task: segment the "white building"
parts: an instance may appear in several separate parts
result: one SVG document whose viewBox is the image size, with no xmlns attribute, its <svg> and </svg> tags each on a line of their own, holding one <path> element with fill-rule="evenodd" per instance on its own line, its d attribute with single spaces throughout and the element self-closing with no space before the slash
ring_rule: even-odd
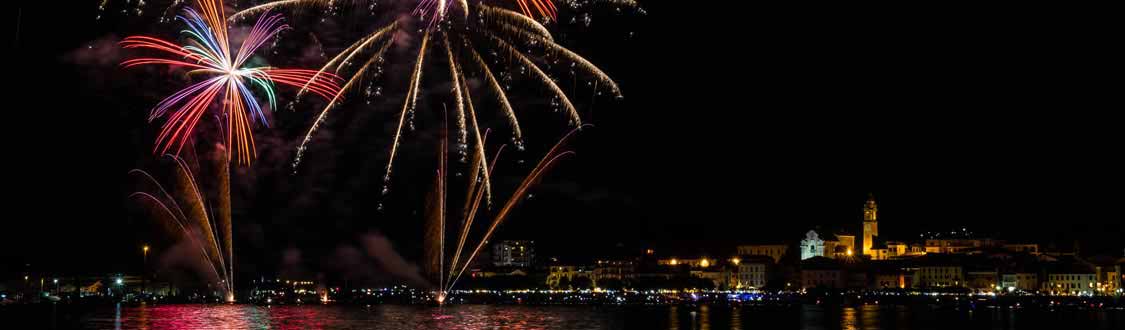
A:
<svg viewBox="0 0 1125 330">
<path fill-rule="evenodd" d="M 1039 287 L 1038 275 L 1036 273 L 1028 272 L 1017 272 L 1013 273 L 1006 273 L 1001 276 L 1001 282 L 1000 286 L 1005 290 L 1012 291 L 1017 290 L 1031 292 L 1036 291 Z"/>
<path fill-rule="evenodd" d="M 530 267 L 533 265 L 535 256 L 534 242 L 522 240 L 504 240 L 493 245 L 493 265 L 499 267 Z"/>
<path fill-rule="evenodd" d="M 1043 284 L 1044 291 L 1060 295 L 1068 295 L 1093 294 L 1095 290 L 1097 281 L 1095 273 L 1085 273 L 1059 274 L 1054 273 L 1047 275 L 1047 279 Z"/>
<path fill-rule="evenodd" d="M 770 264 L 767 258 L 763 260 L 746 260 L 738 264 L 737 281 L 733 286 L 737 289 L 744 289 L 755 288 L 759 289 L 765 286 L 767 281 L 767 272 Z"/>
<path fill-rule="evenodd" d="M 825 256 L 824 251 L 825 243 L 813 229 L 806 233 L 806 238 L 802 240 L 800 246 L 801 256 L 801 260 L 805 260 L 817 256 Z"/>
</svg>

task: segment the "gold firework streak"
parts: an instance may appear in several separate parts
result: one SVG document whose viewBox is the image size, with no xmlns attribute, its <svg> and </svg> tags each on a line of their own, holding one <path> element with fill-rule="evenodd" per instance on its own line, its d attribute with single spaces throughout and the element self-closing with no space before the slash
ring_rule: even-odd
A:
<svg viewBox="0 0 1125 330">
<path fill-rule="evenodd" d="M 486 36 L 493 40 L 499 47 L 507 51 L 510 55 L 532 71 L 540 80 L 547 87 L 556 94 L 554 95 L 559 98 L 568 112 L 575 126 L 582 127 L 581 119 L 576 109 L 564 92 L 557 85 L 551 77 L 544 72 L 533 62 L 515 48 L 501 38 L 486 32 Z"/>
<path fill-rule="evenodd" d="M 147 172 L 137 169 L 129 171 L 152 189 L 142 189 L 131 194 L 128 198 L 136 200 L 152 212 L 153 218 L 161 220 L 166 229 L 180 234 L 185 239 L 192 243 L 193 248 L 198 248 L 198 257 L 204 261 L 212 285 L 222 288 L 227 299 L 233 299 L 233 261 L 232 238 L 230 227 L 229 195 L 220 194 L 216 212 L 227 219 L 216 221 L 210 217 L 203 196 L 187 163 L 181 158 L 171 155 L 167 155 L 175 164 L 175 168 L 172 172 L 175 190 L 170 193 L 160 182 Z M 222 157 L 216 165 L 229 171 L 229 163 Z M 219 187 L 224 192 L 228 187 Z M 221 178 L 228 174 L 219 174 Z M 216 232 L 222 229 L 222 235 Z"/>
<path fill-rule="evenodd" d="M 522 132 L 520 128 L 519 122 L 506 94 L 489 67 L 475 49 L 469 48 L 469 51 L 474 61 L 480 68 L 493 91 L 497 96 L 498 101 L 500 102 L 501 108 L 506 116 L 513 131 L 513 136 L 516 141 L 522 141 Z"/>
<path fill-rule="evenodd" d="M 369 67 L 374 63 L 383 58 L 383 55 L 393 42 L 393 36 L 392 39 L 384 44 L 379 51 L 366 62 L 341 89 L 326 106 L 320 113 L 314 121 L 314 123 L 306 133 L 299 147 L 298 147 L 296 156 L 292 166 L 295 170 L 302 158 L 305 151 L 315 132 L 324 121 L 328 113 L 337 103 L 343 94 L 351 89 L 355 82 L 359 81 Z"/>
<path fill-rule="evenodd" d="M 479 165 L 473 165 L 474 181 L 475 179 L 475 173 L 479 172 L 483 177 L 483 182 L 487 205 L 491 205 L 492 201 L 491 182 L 490 174 L 488 170 L 489 166 L 485 158 L 485 145 L 484 140 L 481 134 L 471 96 L 466 80 L 462 72 L 459 72 L 460 75 L 459 80 L 463 88 L 466 92 L 466 104 L 468 108 L 469 116 L 476 140 L 476 154 L 475 158 L 479 159 Z"/>
<path fill-rule="evenodd" d="M 275 1 L 251 7 L 238 12 L 228 18 L 229 21 L 236 21 L 245 17 L 252 17 L 260 13 L 278 8 L 287 7 L 310 6 L 322 6 L 330 4 L 332 0 L 284 0 L 280 1 Z"/>
<path fill-rule="evenodd" d="M 447 292 L 454 287 L 457 281 L 483 247 L 490 239 L 495 230 L 507 217 L 514 208 L 526 195 L 531 186 L 539 180 L 544 173 L 563 157 L 573 154 L 573 152 L 559 150 L 572 135 L 583 127 L 577 127 L 569 132 L 552 147 L 524 179 L 494 217 L 487 230 L 481 238 L 471 254 L 460 263 L 454 262 L 450 264 L 450 274 L 447 287 L 441 289 Z M 453 257 L 457 260 L 460 255 L 460 246 L 464 244 L 467 237 L 467 231 L 471 225 L 471 221 L 475 214 L 475 209 L 464 226 L 458 250 Z M 477 195 L 478 203 L 480 198 L 478 189 Z"/>
<path fill-rule="evenodd" d="M 426 51 L 429 38 L 428 31 L 423 37 L 422 41 L 413 71 L 408 93 L 401 112 L 399 120 L 393 140 L 384 178 L 384 182 L 388 182 L 391 174 L 393 165 L 407 113 L 415 109 L 418 89 L 422 75 L 422 67 Z"/>
</svg>

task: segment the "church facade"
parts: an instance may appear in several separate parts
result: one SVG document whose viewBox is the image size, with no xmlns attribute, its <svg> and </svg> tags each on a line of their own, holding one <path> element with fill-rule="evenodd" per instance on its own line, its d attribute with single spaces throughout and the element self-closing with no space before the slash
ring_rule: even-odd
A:
<svg viewBox="0 0 1125 330">
<path fill-rule="evenodd" d="M 801 261 L 819 256 L 836 259 L 841 259 L 855 257 L 860 254 L 876 260 L 886 259 L 888 255 L 888 248 L 882 244 L 876 244 L 878 237 L 878 228 L 877 224 L 878 208 L 873 196 L 871 194 L 864 204 L 863 211 L 862 232 L 857 243 L 857 236 L 847 231 L 831 233 L 814 230 L 808 231 L 799 246 Z M 861 245 L 862 249 L 857 249 L 857 244 Z"/>
</svg>

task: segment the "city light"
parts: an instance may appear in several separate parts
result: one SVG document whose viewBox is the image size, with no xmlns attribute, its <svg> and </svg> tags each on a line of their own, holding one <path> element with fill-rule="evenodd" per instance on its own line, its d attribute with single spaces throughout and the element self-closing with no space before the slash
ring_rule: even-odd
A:
<svg viewBox="0 0 1125 330">
<path fill-rule="evenodd" d="M 123 279 L 121 278 L 117 278 L 115 282 L 118 285 L 122 285 L 123 283 Z"/>
<path fill-rule="evenodd" d="M 701 263 L 700 261 L 700 266 L 704 268 L 705 268 L 710 266 L 710 262 L 706 259 L 702 259 Z"/>
<path fill-rule="evenodd" d="M 853 254 L 853 250 L 850 248 L 849 247 L 846 251 L 846 255 L 848 256 L 852 256 Z"/>
<path fill-rule="evenodd" d="M 149 246 L 148 245 L 144 245 L 143 248 L 142 248 L 144 252 L 148 252 L 149 248 Z"/>
<path fill-rule="evenodd" d="M 736 265 L 740 265 L 739 264 L 741 260 L 740 259 L 736 257 L 731 259 L 732 264 Z"/>
</svg>

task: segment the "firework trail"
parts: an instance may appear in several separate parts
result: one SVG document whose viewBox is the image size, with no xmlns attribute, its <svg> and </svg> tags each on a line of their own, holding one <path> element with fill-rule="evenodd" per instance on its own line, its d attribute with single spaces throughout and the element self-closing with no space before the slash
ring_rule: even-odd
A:
<svg viewBox="0 0 1125 330">
<path fill-rule="evenodd" d="M 252 92 L 253 87 L 265 92 L 271 110 L 276 108 L 275 84 L 288 85 L 312 92 L 326 99 L 338 98 L 341 90 L 338 83 L 343 80 L 332 73 L 300 69 L 281 69 L 269 67 L 253 67 L 247 63 L 251 56 L 272 37 L 288 27 L 281 16 L 265 14 L 259 18 L 250 33 L 237 49 L 232 51 L 221 0 L 198 0 L 199 11 L 188 7 L 178 18 L 189 28 L 183 31 L 188 40 L 187 45 L 180 45 L 154 37 L 144 36 L 129 36 L 120 43 L 125 49 L 146 49 L 160 52 L 171 57 L 146 57 L 127 60 L 121 64 L 125 67 L 157 64 L 191 69 L 187 75 L 207 77 L 164 99 L 150 112 L 149 121 L 167 116 L 154 148 L 154 153 L 179 153 L 194 131 L 200 119 L 216 102 L 221 103 L 219 117 L 225 119 L 226 145 L 230 153 L 235 153 L 239 164 L 249 164 L 256 154 L 252 133 L 252 121 L 267 126 L 269 122 L 261 105 Z"/>
<path fill-rule="evenodd" d="M 216 210 L 209 210 L 190 167 L 184 159 L 173 155 L 167 155 L 175 164 L 173 175 L 173 190 L 169 190 L 149 173 L 138 169 L 131 170 L 129 174 L 138 178 L 149 185 L 151 189 L 134 192 L 128 197 L 147 207 L 155 219 L 159 219 L 170 231 L 180 234 L 198 248 L 199 256 L 207 266 L 208 276 L 214 281 L 213 285 L 222 288 L 225 301 L 234 302 L 232 233 L 230 226 L 230 211 L 229 188 L 223 179 Z M 221 156 L 216 163 L 219 177 L 229 176 L 229 167 L 226 159 Z M 219 219 L 213 219 L 210 215 L 212 211 L 219 213 Z"/>
<path fill-rule="evenodd" d="M 439 267 L 439 290 L 436 295 L 439 303 L 443 301 L 447 292 L 453 289 L 458 280 L 490 239 L 498 226 L 503 223 L 514 208 L 527 194 L 530 187 L 540 180 L 543 174 L 547 171 L 563 157 L 574 154 L 570 151 L 561 151 L 562 146 L 579 128 L 574 128 L 555 144 L 521 182 L 488 223 L 487 229 L 470 250 L 465 249 L 470 240 L 470 233 L 485 195 L 484 185 L 478 185 L 471 179 L 468 183 L 467 200 L 462 208 L 464 216 L 448 268 L 445 263 L 445 214 L 448 210 L 446 204 L 446 182 L 448 175 L 446 144 L 443 138 L 436 188 L 437 204 L 430 207 L 435 208 L 438 229 L 428 228 L 427 238 L 438 237 L 439 241 L 429 241 L 430 244 L 437 246 L 439 252 L 429 254 L 431 258 L 435 255 L 441 258 L 437 263 Z M 497 151 L 492 162 L 493 166 L 488 168 L 487 172 L 493 171 L 497 160 L 503 150 L 503 146 Z M 429 233 L 435 230 L 442 234 L 436 235 Z M 474 158 L 474 162 L 480 161 Z M 430 225 L 436 224 L 431 221 Z"/>
<path fill-rule="evenodd" d="M 574 127 L 582 127 L 582 121 L 576 108 L 544 66 L 569 67 L 593 80 L 590 84 L 621 98 L 620 88 L 609 76 L 586 59 L 556 43 L 548 28 L 534 18 L 538 15 L 552 21 L 557 15 L 557 9 L 551 0 L 504 0 L 500 6 L 462 0 L 420 0 L 409 16 L 399 12 L 387 12 L 379 18 L 391 18 L 391 23 L 374 28 L 375 32 L 359 39 L 335 57 L 317 72 L 324 74 L 332 72 L 346 76 L 351 73 L 339 94 L 348 93 L 373 65 L 385 63 L 386 47 L 395 43 L 396 34 L 414 35 L 421 40 L 412 63 L 412 69 L 394 135 L 383 183 L 388 184 L 401 140 L 402 129 L 415 110 L 424 67 L 429 55 L 438 56 L 448 62 L 449 79 L 456 118 L 457 150 L 464 156 L 471 152 L 479 160 L 471 175 L 484 177 L 483 187 L 486 196 L 491 196 L 491 184 L 488 178 L 487 163 L 484 159 L 481 131 L 472 104 L 474 90 L 469 89 L 468 78 L 476 78 L 486 82 L 479 88 L 500 105 L 499 110 L 512 130 L 512 143 L 522 150 L 523 133 L 511 102 L 489 61 L 530 71 L 528 77 L 539 83 L 553 100 L 552 104 L 562 108 Z M 334 1 L 318 0 L 283 0 L 269 2 L 240 11 L 231 16 L 231 20 L 237 20 L 271 10 L 332 6 Z M 317 116 L 298 148 L 293 167 L 297 168 L 308 145 L 328 114 L 339 102 L 331 101 Z M 622 6 L 636 6 L 635 2 L 628 0 L 594 1 L 607 2 Z M 354 70 L 349 70 L 356 58 L 370 58 Z M 502 7 L 516 5 L 523 13 Z M 421 18 L 421 26 L 412 19 L 416 16 Z M 467 144 L 477 144 L 473 149 Z"/>
</svg>

